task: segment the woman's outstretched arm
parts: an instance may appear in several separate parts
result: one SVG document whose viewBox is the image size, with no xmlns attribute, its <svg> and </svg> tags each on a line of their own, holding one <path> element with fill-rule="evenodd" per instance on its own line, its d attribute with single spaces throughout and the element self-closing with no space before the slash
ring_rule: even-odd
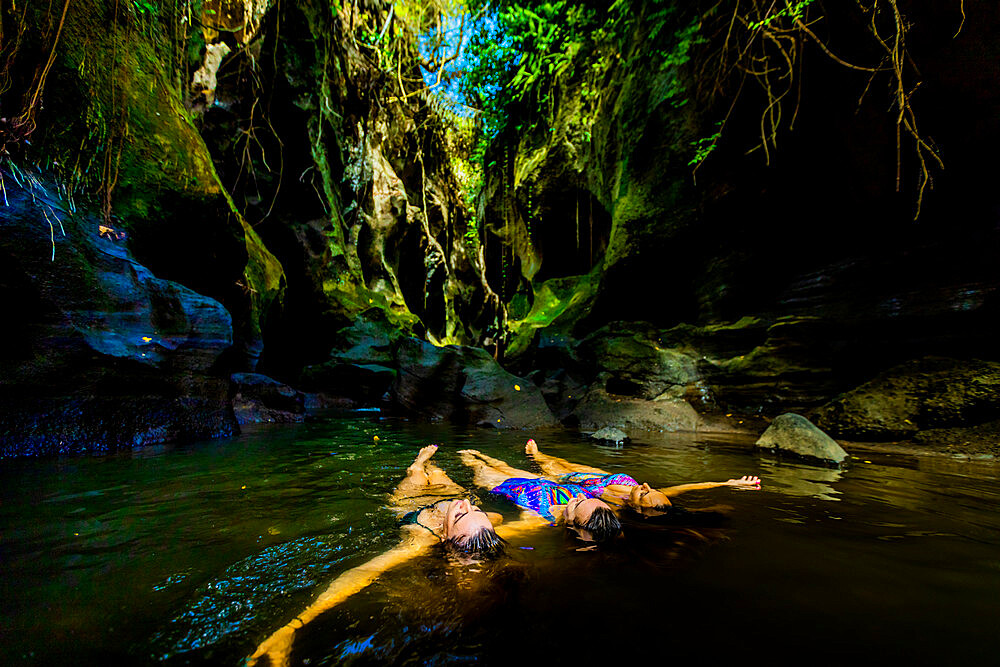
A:
<svg viewBox="0 0 1000 667">
<path fill-rule="evenodd" d="M 421 554 L 439 541 L 436 537 L 418 527 L 407 527 L 409 534 L 406 540 L 394 548 L 366 562 L 339 575 L 311 605 L 261 643 L 245 663 L 249 667 L 256 665 L 259 659 L 267 655 L 269 667 L 287 667 L 295 632 L 317 617 L 368 586 L 380 575 L 388 570 Z"/>
<path fill-rule="evenodd" d="M 678 485 L 660 489 L 658 490 L 668 497 L 673 497 L 689 491 L 715 488 L 725 486 L 741 488 L 751 490 L 760 490 L 760 478 L 755 476 L 744 476 L 737 479 L 731 479 L 724 482 L 707 482 Z"/>
<path fill-rule="evenodd" d="M 258 660 L 266 654 L 271 667 L 283 667 L 287 664 L 296 631 L 318 616 L 369 585 L 381 574 L 401 563 L 418 556 L 439 541 L 436 536 L 419 527 L 405 526 L 404 540 L 394 548 L 360 566 L 351 569 L 338 576 L 312 604 L 288 623 L 268 637 L 247 660 L 247 666 L 256 665 Z M 401 510 L 405 509 L 407 499 L 425 493 L 428 487 L 437 480 L 432 479 L 434 471 L 428 461 L 437 450 L 437 445 L 429 445 L 421 449 L 414 461 L 407 469 L 406 474 L 391 496 L 390 503 Z"/>
<path fill-rule="evenodd" d="M 383 573 L 426 552 L 439 541 L 435 536 L 417 526 L 405 526 L 409 534 L 404 542 L 387 552 L 341 574 L 328 587 L 310 606 L 260 644 L 256 650 L 246 661 L 247 667 L 254 667 L 262 657 L 267 656 L 269 667 L 287 667 L 296 631 L 372 583 Z M 549 522 L 542 517 L 525 512 L 520 519 L 497 526 L 497 533 L 506 539 L 522 535 L 547 526 Z"/>
</svg>

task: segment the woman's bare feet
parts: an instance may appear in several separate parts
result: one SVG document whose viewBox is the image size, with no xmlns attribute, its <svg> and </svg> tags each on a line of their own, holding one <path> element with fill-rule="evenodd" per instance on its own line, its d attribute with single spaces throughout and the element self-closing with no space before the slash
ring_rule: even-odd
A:
<svg viewBox="0 0 1000 667">
<path fill-rule="evenodd" d="M 533 439 L 529 439 L 526 443 L 525 448 L 525 455 L 532 456 L 539 453 L 538 447 L 536 443 Z"/>
<path fill-rule="evenodd" d="M 421 448 L 414 462 L 417 463 L 423 463 L 430 459 L 437 450 L 439 446 L 435 444 L 431 444 Z"/>
<path fill-rule="evenodd" d="M 746 475 L 738 479 L 731 479 L 726 482 L 726 485 L 740 488 L 758 490 L 760 489 L 761 482 L 759 477 L 755 476 L 746 476 Z"/>
<path fill-rule="evenodd" d="M 458 452 L 460 460 L 466 465 L 474 468 L 478 465 L 482 465 L 485 463 L 480 459 L 478 458 L 479 452 L 476 450 L 459 450 Z"/>
</svg>

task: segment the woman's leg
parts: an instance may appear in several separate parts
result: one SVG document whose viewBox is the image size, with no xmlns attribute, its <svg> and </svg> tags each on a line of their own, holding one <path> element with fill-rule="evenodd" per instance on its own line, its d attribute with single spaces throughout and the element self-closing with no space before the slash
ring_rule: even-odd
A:
<svg viewBox="0 0 1000 667">
<path fill-rule="evenodd" d="M 564 459 L 541 453 L 536 443 L 533 439 L 529 439 L 525 446 L 525 453 L 533 459 L 539 466 L 545 475 L 549 477 L 555 478 L 576 472 L 588 472 L 598 474 L 608 474 L 606 471 L 592 467 L 574 464 Z"/>
<path fill-rule="evenodd" d="M 461 495 L 465 493 L 465 489 L 452 481 L 442 469 L 428 461 L 437 450 L 438 445 L 429 445 L 422 448 L 413 462 L 407 469 L 407 474 L 394 491 L 392 495 L 390 504 L 400 509 L 412 509 L 407 506 L 406 500 L 430 495 Z"/>
<path fill-rule="evenodd" d="M 463 450 L 458 453 L 462 462 L 473 470 L 474 482 L 480 487 L 492 490 L 511 477 L 519 477 L 538 478 L 535 474 L 513 468 L 501 461 L 487 457 L 475 450 Z M 499 466 L 492 465 L 490 461 L 497 462 Z"/>
<path fill-rule="evenodd" d="M 467 454 L 479 459 L 487 466 L 505 475 L 505 478 L 515 477 L 522 478 L 540 478 L 538 474 L 515 468 L 504 461 L 489 456 L 482 453 L 477 450 L 460 450 L 459 455 Z"/>
<path fill-rule="evenodd" d="M 460 489 L 459 494 L 465 490 L 452 480 L 445 471 L 433 463 L 429 462 L 425 466 L 426 473 L 430 485 L 435 486 L 442 486 L 453 487 Z"/>
</svg>

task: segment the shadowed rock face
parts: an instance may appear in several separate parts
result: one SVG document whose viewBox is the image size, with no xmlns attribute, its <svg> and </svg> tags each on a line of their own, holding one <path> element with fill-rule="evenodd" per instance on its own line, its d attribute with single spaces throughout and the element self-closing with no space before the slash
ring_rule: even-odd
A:
<svg viewBox="0 0 1000 667">
<path fill-rule="evenodd" d="M 299 422 L 305 419 L 305 394 L 264 375 L 252 373 L 236 373 L 231 376 L 231 389 L 234 414 L 239 424 L 279 422 Z"/>
<path fill-rule="evenodd" d="M 935 357 L 928 357 L 899 365 L 880 374 L 870 381 L 834 399 L 816 411 L 815 418 L 819 426 L 835 434 L 856 439 L 889 440 L 910 437 L 922 431 L 956 428 L 965 429 L 982 425 L 1000 418 L 1000 363 L 975 360 L 959 360 Z"/>
<path fill-rule="evenodd" d="M 399 372 L 392 391 L 395 401 L 404 409 L 431 419 L 443 419 L 498 428 L 527 428 L 552 426 L 556 423 L 539 389 L 529 381 L 507 373 L 484 349 L 456 346 L 438 347 L 410 337 L 400 343 L 397 354 Z"/>
<path fill-rule="evenodd" d="M 631 396 L 655 394 L 658 362 L 649 343 L 659 337 L 661 349 L 694 354 L 697 373 L 711 394 L 706 402 L 728 411 L 773 414 L 812 409 L 894 365 L 929 354 L 996 359 L 995 322 L 1000 321 L 1000 269 L 993 188 L 985 183 L 981 148 L 999 141 L 1000 94 L 983 80 L 995 77 L 1000 47 L 997 13 L 983 3 L 969 6 L 966 23 L 955 4 L 910 2 L 904 11 L 914 24 L 908 43 L 923 82 L 912 102 L 922 131 L 941 149 L 947 169 L 935 173 L 918 221 L 914 221 L 920 165 L 906 143 L 897 152 L 895 117 L 869 95 L 858 105 L 868 77 L 837 64 L 807 43 L 794 131 L 782 132 L 767 164 L 759 150 L 760 99 L 746 93 L 738 107 L 711 109 L 694 96 L 680 108 L 654 102 L 663 65 L 647 55 L 640 31 L 604 77 L 599 95 L 585 96 L 587 75 L 567 76 L 546 92 L 556 100 L 552 112 L 524 109 L 526 127 L 541 113 L 547 131 L 502 137 L 495 151 L 513 145 L 513 188 L 499 170 L 487 176 L 486 198 L 496 227 L 503 227 L 518 259 L 512 271 L 528 288 L 506 285 L 503 294 L 514 306 L 515 292 L 546 300 L 541 278 L 564 274 L 564 260 L 544 251 L 559 238 L 571 257 L 581 218 L 587 231 L 589 201 L 596 201 L 611 223 L 598 248 L 595 288 L 579 295 L 584 314 L 571 331 L 578 339 L 597 334 L 605 339 L 579 349 L 593 376 L 601 366 L 613 374 L 610 388 Z M 827 3 L 824 31 L 860 62 L 871 59 L 856 28 L 856 5 Z M 721 143 L 692 179 L 690 141 L 709 136 L 722 116 L 728 118 Z M 608 322 L 648 322 L 656 334 L 642 342 L 608 331 Z M 582 69 L 599 60 L 597 53 L 582 48 L 573 64 Z M 757 325 L 725 329 L 718 326 L 750 318 Z M 500 274 L 498 249 L 488 275 Z"/>
<path fill-rule="evenodd" d="M 11 308 L 0 351 L 0 456 L 112 451 L 171 439 L 219 437 L 233 434 L 237 430 L 228 401 L 228 380 L 212 371 L 233 340 L 231 316 L 219 302 L 156 276 L 134 260 L 123 241 L 101 236 L 96 218 L 73 214 L 38 181 L 24 189 L 6 172 L 7 204 L 0 219 L 0 296 Z"/>
</svg>

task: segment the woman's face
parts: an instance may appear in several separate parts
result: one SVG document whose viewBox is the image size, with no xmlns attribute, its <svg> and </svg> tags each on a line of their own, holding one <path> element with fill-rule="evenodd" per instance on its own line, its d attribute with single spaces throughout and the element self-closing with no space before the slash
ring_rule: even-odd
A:
<svg viewBox="0 0 1000 667">
<path fill-rule="evenodd" d="M 651 488 L 646 482 L 639 486 L 633 487 L 630 493 L 629 502 L 630 505 L 637 508 L 648 508 L 666 506 L 672 505 L 666 495 L 659 491 Z"/>
<path fill-rule="evenodd" d="M 447 508 L 445 517 L 443 535 L 446 540 L 454 538 L 461 541 L 479 533 L 484 528 L 490 529 L 493 527 L 491 521 L 481 509 L 471 503 L 466 499 L 453 501 Z"/>
<path fill-rule="evenodd" d="M 594 510 L 600 507 L 609 507 L 605 502 L 595 498 L 590 498 L 581 493 L 579 493 L 568 502 L 565 510 L 564 517 L 567 525 L 571 525 L 575 524 L 581 526 L 585 524 L 590 518 Z"/>
</svg>

